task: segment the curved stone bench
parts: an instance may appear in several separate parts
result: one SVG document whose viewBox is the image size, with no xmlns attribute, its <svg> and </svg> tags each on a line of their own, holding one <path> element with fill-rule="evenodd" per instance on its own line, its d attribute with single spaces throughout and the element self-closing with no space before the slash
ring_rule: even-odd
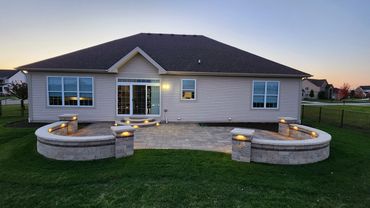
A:
<svg viewBox="0 0 370 208">
<path fill-rule="evenodd" d="M 37 152 L 50 159 L 63 160 L 73 160 L 77 161 L 102 159 L 107 158 L 114 157 L 118 158 L 128 156 L 133 154 L 133 148 L 134 128 L 128 126 L 112 127 L 112 135 L 92 136 L 68 136 L 68 130 L 73 129 L 70 125 L 70 121 L 61 121 L 43 126 L 36 130 L 35 134 L 37 137 Z M 71 124 L 75 127 L 75 123 Z"/>
<path fill-rule="evenodd" d="M 251 156 L 251 161 L 258 162 L 274 164 L 305 164 L 312 163 L 327 159 L 330 153 L 330 147 L 331 135 L 321 130 L 302 125 L 294 124 L 299 129 L 306 130 L 310 132 L 315 132 L 316 137 L 315 138 L 299 140 L 279 140 L 257 139 L 252 139 Z"/>
<path fill-rule="evenodd" d="M 306 139 L 296 138 L 293 140 L 275 140 L 259 138 L 254 138 L 250 133 L 247 135 L 240 134 L 243 132 L 237 131 L 240 135 L 245 136 L 250 139 L 244 141 L 239 139 L 238 143 L 249 142 L 250 144 L 250 150 L 240 150 L 236 155 L 250 152 L 249 155 L 241 157 L 247 159 L 239 161 L 250 162 L 248 161 L 275 164 L 287 164 L 292 165 L 312 163 L 327 159 L 330 153 L 330 147 L 331 135 L 318 129 L 302 125 L 294 124 L 289 124 L 291 129 L 289 135 L 298 135 L 305 134 Z M 233 140 L 237 140 L 237 134 L 233 134 Z M 233 146 L 233 150 L 238 149 Z M 299 131 L 299 134 L 294 131 Z M 312 137 L 308 139 L 307 137 Z"/>
</svg>

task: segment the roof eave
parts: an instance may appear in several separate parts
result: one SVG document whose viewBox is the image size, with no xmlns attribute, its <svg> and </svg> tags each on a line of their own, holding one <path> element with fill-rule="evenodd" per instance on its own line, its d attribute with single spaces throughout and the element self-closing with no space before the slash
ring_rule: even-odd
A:
<svg viewBox="0 0 370 208">
<path fill-rule="evenodd" d="M 280 74 L 260 73 L 243 73 L 223 72 L 202 72 L 182 71 L 167 71 L 167 73 L 165 74 L 172 75 L 190 75 L 209 76 L 235 76 L 254 77 L 278 77 L 297 78 L 301 78 L 310 77 L 313 75 L 307 74 Z"/>
</svg>

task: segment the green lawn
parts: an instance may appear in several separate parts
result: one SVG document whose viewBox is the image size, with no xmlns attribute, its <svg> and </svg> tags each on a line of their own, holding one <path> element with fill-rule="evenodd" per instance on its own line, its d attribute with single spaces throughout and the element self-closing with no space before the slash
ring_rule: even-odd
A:
<svg viewBox="0 0 370 208">
<path fill-rule="evenodd" d="M 321 122 L 337 126 L 340 126 L 342 117 L 342 110 L 344 110 L 343 123 L 344 127 L 357 128 L 366 129 L 370 129 L 370 106 L 360 106 L 338 105 L 333 106 L 321 106 Z M 303 118 L 307 120 L 314 121 L 318 121 L 319 119 L 320 106 L 309 106 L 305 105 L 307 106 L 303 106 Z"/>
<path fill-rule="evenodd" d="M 7 123 L 21 118 L 14 116 L 0 117 L 0 207 L 136 207 L 320 207 L 370 207 L 370 138 L 368 134 L 321 124 L 315 126 L 324 129 L 333 135 L 330 159 L 316 164 L 296 166 L 285 166 L 250 163 L 242 163 L 231 161 L 230 155 L 212 152 L 177 150 L 138 150 L 132 157 L 120 159 L 111 159 L 88 162 L 65 162 L 46 159 L 36 153 L 36 140 L 33 128 L 19 128 L 15 129 L 3 127 Z M 11 111 L 17 109 L 5 109 Z"/>
</svg>

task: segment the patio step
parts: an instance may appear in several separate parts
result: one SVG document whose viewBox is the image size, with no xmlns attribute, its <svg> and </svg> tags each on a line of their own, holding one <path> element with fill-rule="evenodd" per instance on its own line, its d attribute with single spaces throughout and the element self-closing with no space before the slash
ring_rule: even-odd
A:
<svg viewBox="0 0 370 208">
<path fill-rule="evenodd" d="M 126 123 L 127 123 L 128 120 L 130 124 L 133 123 L 144 123 L 156 121 L 155 120 L 154 118 L 146 118 L 140 117 L 142 118 L 136 117 L 138 118 L 132 117 L 128 118 L 127 118 L 122 121 Z"/>
<path fill-rule="evenodd" d="M 151 121 L 149 121 L 145 123 L 144 122 L 142 123 L 132 123 L 129 125 L 135 128 L 147 127 L 152 126 L 156 126 L 160 124 L 160 122 L 155 120 Z"/>
</svg>

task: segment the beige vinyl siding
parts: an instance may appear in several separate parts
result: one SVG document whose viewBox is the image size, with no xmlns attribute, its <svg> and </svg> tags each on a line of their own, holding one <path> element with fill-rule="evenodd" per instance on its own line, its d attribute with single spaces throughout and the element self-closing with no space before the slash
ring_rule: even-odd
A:
<svg viewBox="0 0 370 208">
<path fill-rule="evenodd" d="M 142 55 L 138 54 L 135 56 L 128 62 L 124 65 L 118 69 L 118 72 L 117 77 L 136 78 L 160 78 L 160 76 L 158 73 L 158 69 L 145 59 Z"/>
<path fill-rule="evenodd" d="M 58 119 L 58 115 L 66 113 L 75 113 L 79 114 L 79 120 L 84 121 L 109 121 L 113 120 L 115 113 L 115 79 L 113 75 L 107 74 L 96 74 L 74 73 L 61 73 L 39 72 L 30 72 L 31 76 L 30 77 L 32 81 L 32 103 L 30 111 L 32 110 L 32 116 L 30 119 L 33 121 L 54 121 Z M 94 83 L 94 107 L 70 107 L 48 106 L 47 95 L 47 76 L 76 76 L 93 77 Z"/>
<path fill-rule="evenodd" d="M 162 77 L 162 84 L 169 84 L 170 90 L 162 90 L 162 108 L 168 110 L 167 117 L 169 121 L 198 122 L 228 122 L 228 118 L 231 117 L 233 122 L 276 122 L 278 117 L 283 116 L 299 117 L 300 84 L 301 80 L 296 78 L 266 78 L 236 77 L 195 76 L 163 76 Z M 280 96 L 278 109 L 252 109 L 252 84 L 253 80 L 267 80 L 280 81 Z M 197 79 L 197 100 L 181 100 L 181 79 Z"/>
</svg>

